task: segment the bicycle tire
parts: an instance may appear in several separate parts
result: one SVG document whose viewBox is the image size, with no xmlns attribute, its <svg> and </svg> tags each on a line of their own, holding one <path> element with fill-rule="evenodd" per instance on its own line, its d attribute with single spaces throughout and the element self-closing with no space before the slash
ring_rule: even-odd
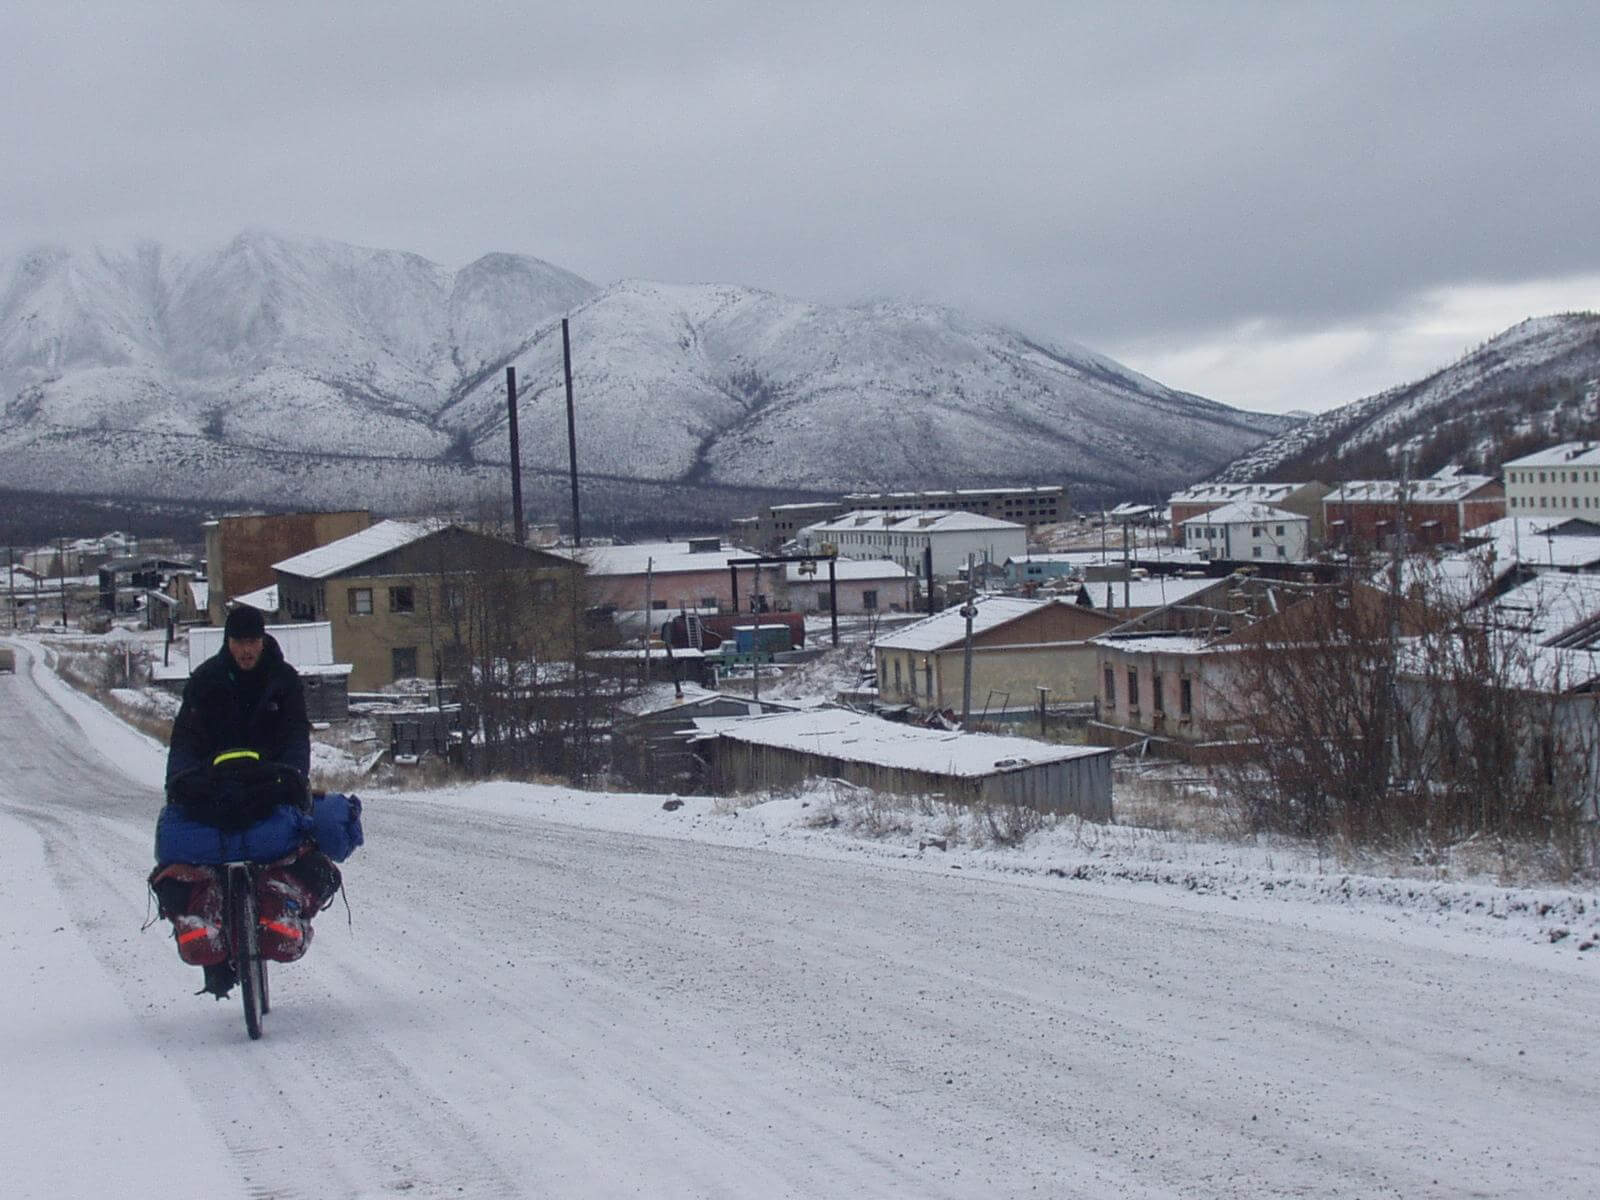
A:
<svg viewBox="0 0 1600 1200">
<path fill-rule="evenodd" d="M 265 1010 L 265 967 L 259 952 L 259 931 L 254 872 L 240 867 L 230 872 L 230 915 L 233 926 L 233 947 L 236 974 L 239 982 L 247 1032 L 253 1041 L 262 1037 L 262 1016 Z"/>
</svg>

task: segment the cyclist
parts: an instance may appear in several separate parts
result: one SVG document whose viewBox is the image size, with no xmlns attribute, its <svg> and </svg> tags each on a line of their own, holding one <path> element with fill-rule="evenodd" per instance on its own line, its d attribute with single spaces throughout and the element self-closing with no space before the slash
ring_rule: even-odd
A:
<svg viewBox="0 0 1600 1200">
<path fill-rule="evenodd" d="M 251 606 L 237 606 L 227 615 L 223 647 L 194 671 L 186 685 L 172 731 L 166 774 L 167 799 L 194 820 L 225 829 L 242 830 L 269 816 L 279 803 L 305 805 L 310 753 L 310 729 L 301 679 L 266 629 L 263 614 Z M 156 871 L 152 885 L 160 901 L 162 915 L 173 920 L 181 957 L 205 968 L 204 992 L 225 997 L 236 981 L 222 953 L 220 881 L 215 870 L 205 866 L 175 865 Z M 338 869 L 319 851 L 306 851 L 280 875 L 275 902 L 286 889 L 309 919 L 338 888 Z M 310 937 L 307 923 L 300 947 Z"/>
</svg>

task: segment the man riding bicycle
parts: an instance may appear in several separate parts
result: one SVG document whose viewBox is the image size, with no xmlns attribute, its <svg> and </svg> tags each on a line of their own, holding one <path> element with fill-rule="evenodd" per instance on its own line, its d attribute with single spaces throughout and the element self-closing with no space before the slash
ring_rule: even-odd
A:
<svg viewBox="0 0 1600 1200">
<path fill-rule="evenodd" d="M 172 730 L 166 774 L 167 800 L 189 820 L 222 830 L 243 831 L 269 818 L 283 804 L 309 810 L 310 729 L 301 679 L 266 629 L 261 611 L 242 605 L 228 613 L 223 648 L 192 672 Z M 223 998 L 236 982 L 222 946 L 220 882 L 215 868 L 197 864 L 165 864 L 150 877 L 164 916 L 172 920 L 181 958 L 205 969 L 205 992 Z M 266 872 L 262 903 L 263 930 L 284 944 L 280 957 L 299 957 L 310 937 L 309 918 L 323 907 L 339 887 L 339 872 L 326 855 L 309 848 Z"/>
</svg>

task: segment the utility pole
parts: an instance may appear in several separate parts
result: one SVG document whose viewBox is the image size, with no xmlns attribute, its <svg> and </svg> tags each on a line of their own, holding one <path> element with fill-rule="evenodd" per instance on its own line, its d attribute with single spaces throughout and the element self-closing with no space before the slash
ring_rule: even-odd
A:
<svg viewBox="0 0 1600 1200">
<path fill-rule="evenodd" d="M 15 631 L 18 627 L 14 576 L 15 568 L 13 549 L 8 546 L 7 551 L 8 581 L 8 591 L 12 630 Z"/>
<path fill-rule="evenodd" d="M 964 730 L 970 721 L 973 657 L 973 624 L 977 611 L 972 583 L 974 564 L 974 554 L 968 553 L 968 595 L 960 613 L 965 619 L 962 720 Z"/>
<path fill-rule="evenodd" d="M 653 608 L 653 556 L 647 558 L 644 625 L 643 641 L 643 676 L 645 687 L 650 683 L 650 661 L 652 634 Z"/>
<path fill-rule="evenodd" d="M 67 596 L 65 578 L 65 538 L 58 538 L 58 577 L 60 588 L 61 616 L 63 632 L 67 629 L 68 621 Z"/>
<path fill-rule="evenodd" d="M 760 669 L 761 635 L 760 610 L 761 600 L 760 586 L 761 576 L 761 565 L 758 560 L 754 566 L 752 590 L 752 606 L 754 614 L 754 622 L 752 642 L 752 662 L 753 700 L 758 703 L 760 699 Z"/>
<path fill-rule="evenodd" d="M 1125 615 L 1130 615 L 1125 611 L 1131 608 L 1131 599 L 1130 595 L 1131 560 L 1129 546 L 1129 526 L 1126 520 L 1122 522 L 1122 529 L 1124 560 L 1124 605 Z"/>
<path fill-rule="evenodd" d="M 574 549 L 581 547 L 581 533 L 575 429 L 575 415 L 568 318 L 563 318 L 561 322 L 565 389 L 569 446 L 569 466 Z"/>
<path fill-rule="evenodd" d="M 830 620 L 832 644 L 836 649 L 839 644 L 837 584 L 836 573 L 836 560 L 833 556 L 828 559 L 830 606 Z"/>
<path fill-rule="evenodd" d="M 526 537 L 521 480 L 521 469 L 517 393 L 515 366 L 508 365 L 505 370 L 507 396 L 511 467 L 512 499 L 514 514 L 515 542 L 520 546 L 526 544 Z"/>
</svg>

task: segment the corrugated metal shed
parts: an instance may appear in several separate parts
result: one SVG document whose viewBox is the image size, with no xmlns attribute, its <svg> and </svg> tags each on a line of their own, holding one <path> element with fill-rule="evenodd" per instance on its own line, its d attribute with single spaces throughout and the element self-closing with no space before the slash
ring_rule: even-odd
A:
<svg viewBox="0 0 1600 1200">
<path fill-rule="evenodd" d="M 950 801 L 979 805 L 1016 805 L 1050 813 L 1072 813 L 1094 821 L 1112 819 L 1111 750 L 1098 747 L 1062 746 L 1021 738 L 940 731 L 896 724 L 842 709 L 823 709 L 750 718 L 698 718 L 695 724 L 712 746 L 723 785 L 740 792 L 796 785 L 815 778 L 838 778 L 879 791 L 912 796 L 940 795 Z"/>
</svg>

